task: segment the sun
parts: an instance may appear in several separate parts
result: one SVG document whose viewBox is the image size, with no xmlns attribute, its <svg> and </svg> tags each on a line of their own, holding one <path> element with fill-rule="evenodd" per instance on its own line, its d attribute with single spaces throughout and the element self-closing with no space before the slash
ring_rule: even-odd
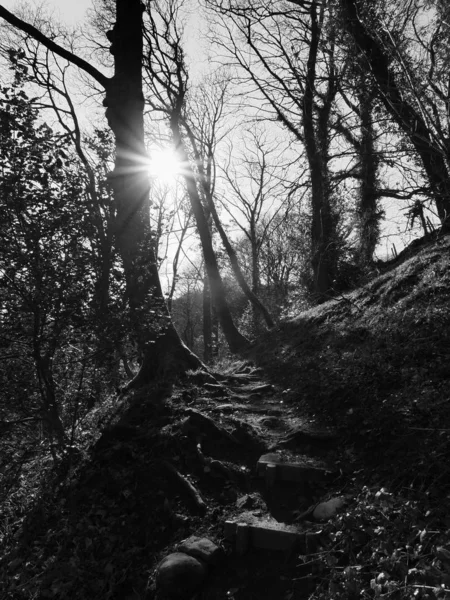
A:
<svg viewBox="0 0 450 600">
<path fill-rule="evenodd" d="M 151 178 L 155 179 L 164 184 L 169 184 L 174 182 L 181 171 L 181 166 L 176 153 L 172 150 L 167 148 L 165 149 L 156 148 L 151 150 L 150 151 L 150 156 L 148 170 Z"/>
</svg>

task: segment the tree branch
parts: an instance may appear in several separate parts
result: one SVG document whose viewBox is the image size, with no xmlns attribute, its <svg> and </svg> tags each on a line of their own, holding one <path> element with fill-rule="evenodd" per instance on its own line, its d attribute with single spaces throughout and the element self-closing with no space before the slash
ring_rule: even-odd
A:
<svg viewBox="0 0 450 600">
<path fill-rule="evenodd" d="M 87 73 L 106 89 L 108 89 L 110 79 L 85 60 L 60 46 L 46 36 L 35 27 L 19 18 L 0 5 L 0 16 L 11 25 L 29 35 L 54 53 L 78 67 Z"/>
</svg>

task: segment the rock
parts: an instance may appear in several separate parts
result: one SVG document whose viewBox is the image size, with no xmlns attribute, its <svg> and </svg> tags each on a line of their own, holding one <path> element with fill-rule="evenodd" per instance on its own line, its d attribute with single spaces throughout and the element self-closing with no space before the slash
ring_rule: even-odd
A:
<svg viewBox="0 0 450 600">
<path fill-rule="evenodd" d="M 325 502 L 319 503 L 315 508 L 313 512 L 313 518 L 319 521 L 324 521 L 329 519 L 333 517 L 337 512 L 345 503 L 345 499 L 342 497 L 336 497 L 338 498 L 333 498 Z"/>
<path fill-rule="evenodd" d="M 203 562 L 193 557 L 181 552 L 176 552 L 169 555 L 163 559 L 157 568 L 156 577 L 156 585 L 159 591 L 170 599 L 177 600 L 189 600 L 205 580 L 207 573 L 207 567 Z"/>
<path fill-rule="evenodd" d="M 255 492 L 251 494 L 246 494 L 238 498 L 236 502 L 236 507 L 241 510 L 244 509 L 261 509 L 266 512 L 267 508 L 266 504 L 262 498 L 259 494 Z"/>
<path fill-rule="evenodd" d="M 256 518 L 253 513 L 241 513 L 239 522 L 233 521 L 226 521 L 224 525 L 224 536 L 227 540 L 235 543 L 236 552 L 243 555 L 248 548 L 256 548 L 265 549 L 273 551 L 288 551 L 297 546 L 302 553 L 308 553 L 316 549 L 319 532 L 305 531 L 294 525 L 288 525 L 281 523 L 270 517 L 265 516 L 261 519 Z"/>
<path fill-rule="evenodd" d="M 277 453 L 269 453 L 261 456 L 258 461 L 256 469 L 259 476 L 267 476 L 267 471 L 269 467 L 276 466 L 276 474 L 275 478 L 284 481 L 289 481 L 302 483 L 317 482 L 323 482 L 330 477 L 332 473 L 325 463 L 308 461 L 298 458 L 295 462 L 291 462 L 282 455 Z"/>
<path fill-rule="evenodd" d="M 221 558 L 223 553 L 222 549 L 207 538 L 202 538 L 195 536 L 191 536 L 179 544 L 177 548 L 177 552 L 182 552 L 194 558 L 199 559 L 209 565 L 217 565 Z"/>
<path fill-rule="evenodd" d="M 246 495 L 239 497 L 237 501 L 236 502 L 236 507 L 239 509 L 248 508 L 252 508 L 254 504 L 254 500 L 251 495 L 246 494 Z"/>
</svg>

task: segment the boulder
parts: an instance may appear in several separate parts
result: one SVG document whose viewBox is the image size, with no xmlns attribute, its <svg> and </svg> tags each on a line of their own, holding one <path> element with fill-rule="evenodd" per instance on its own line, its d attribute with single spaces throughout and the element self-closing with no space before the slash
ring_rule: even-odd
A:
<svg viewBox="0 0 450 600">
<path fill-rule="evenodd" d="M 159 592 L 169 599 L 178 600 L 189 600 L 203 583 L 207 574 L 207 567 L 203 562 L 193 557 L 181 552 L 176 552 L 169 555 L 163 559 L 157 568 L 156 575 L 156 585 Z"/>
<path fill-rule="evenodd" d="M 191 536 L 179 544 L 177 548 L 177 552 L 182 552 L 194 558 L 199 559 L 208 565 L 217 565 L 223 553 L 222 549 L 207 538 L 202 538 L 195 536 Z"/>
<path fill-rule="evenodd" d="M 345 503 L 345 499 L 342 497 L 337 497 L 329 500 L 325 502 L 319 503 L 315 508 L 313 512 L 313 518 L 319 521 L 325 521 L 335 516 L 337 512 Z"/>
</svg>

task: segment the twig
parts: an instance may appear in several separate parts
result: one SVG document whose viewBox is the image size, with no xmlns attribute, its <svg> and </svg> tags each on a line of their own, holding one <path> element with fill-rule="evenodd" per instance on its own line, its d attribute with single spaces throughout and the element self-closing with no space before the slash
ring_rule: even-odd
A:
<svg viewBox="0 0 450 600">
<path fill-rule="evenodd" d="M 450 429 L 446 428 L 427 428 L 413 427 L 409 427 L 410 430 L 423 431 L 441 431 L 450 432 Z"/>
<path fill-rule="evenodd" d="M 410 586 L 414 588 L 426 589 L 435 590 L 439 589 L 439 591 L 442 591 L 447 593 L 450 592 L 450 589 L 445 588 L 438 585 L 434 586 L 422 585 L 415 584 Z"/>
</svg>

